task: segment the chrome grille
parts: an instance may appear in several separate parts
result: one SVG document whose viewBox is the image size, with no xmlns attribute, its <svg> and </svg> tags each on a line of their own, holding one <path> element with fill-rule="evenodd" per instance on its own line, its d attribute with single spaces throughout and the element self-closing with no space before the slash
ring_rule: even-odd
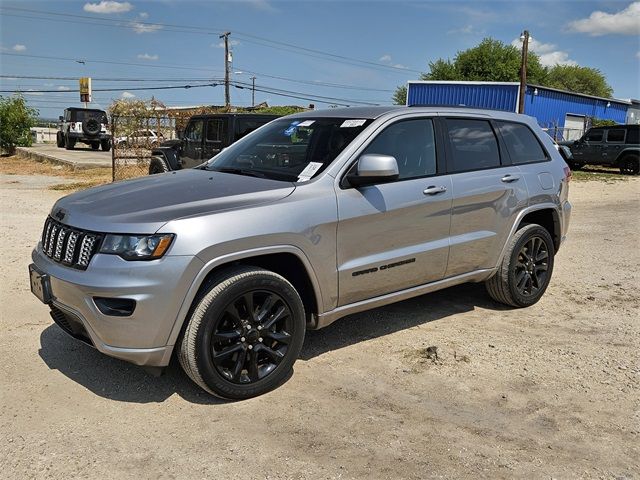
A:
<svg viewBox="0 0 640 480">
<path fill-rule="evenodd" d="M 102 238 L 101 234 L 76 229 L 60 223 L 48 216 L 43 229 L 42 240 L 42 250 L 44 254 L 56 262 L 64 264 L 71 267 L 83 270 L 87 268 L 91 259 L 96 252 L 98 246 Z"/>
</svg>

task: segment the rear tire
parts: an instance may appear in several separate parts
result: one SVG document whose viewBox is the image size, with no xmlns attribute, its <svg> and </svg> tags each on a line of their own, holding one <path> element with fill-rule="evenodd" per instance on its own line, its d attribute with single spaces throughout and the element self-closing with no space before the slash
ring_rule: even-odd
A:
<svg viewBox="0 0 640 480">
<path fill-rule="evenodd" d="M 637 175 L 640 171 L 640 160 L 638 157 L 631 155 L 627 155 L 620 160 L 620 170 L 622 174 L 629 175 Z"/>
<path fill-rule="evenodd" d="M 73 150 L 76 142 L 75 139 L 71 138 L 67 135 L 66 137 L 65 135 L 65 142 L 64 146 L 66 150 Z"/>
<path fill-rule="evenodd" d="M 554 262 L 555 249 L 551 235 L 546 229 L 536 224 L 529 224 L 518 230 L 510 240 L 503 258 L 494 276 L 485 282 L 486 289 L 491 297 L 496 301 L 514 307 L 526 307 L 535 304 L 543 295 L 551 279 Z"/>
<path fill-rule="evenodd" d="M 111 144 L 110 140 L 106 139 L 108 140 L 102 140 L 100 143 L 101 147 L 103 151 L 109 151 L 111 148 Z"/>
<path fill-rule="evenodd" d="M 93 150 L 98 150 L 100 147 L 100 143 L 93 143 L 92 142 L 91 147 Z"/>
<path fill-rule="evenodd" d="M 294 287 L 283 277 L 273 272 L 254 267 L 245 266 L 233 268 L 219 274 L 197 302 L 179 344 L 178 358 L 183 369 L 194 382 L 211 394 L 228 399 L 246 399 L 263 394 L 282 384 L 289 376 L 302 348 L 306 325 L 303 303 Z"/>
<path fill-rule="evenodd" d="M 156 156 L 153 156 L 150 162 L 149 171 L 149 175 L 164 173 L 168 172 L 169 168 L 164 158 Z"/>
<path fill-rule="evenodd" d="M 65 141 L 63 133 L 60 131 L 58 131 L 56 135 L 56 143 L 58 148 L 63 148 L 65 145 Z"/>
</svg>

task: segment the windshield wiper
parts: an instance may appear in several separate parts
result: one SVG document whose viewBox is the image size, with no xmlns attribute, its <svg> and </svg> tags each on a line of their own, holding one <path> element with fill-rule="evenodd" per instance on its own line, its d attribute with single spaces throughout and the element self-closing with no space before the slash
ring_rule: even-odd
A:
<svg viewBox="0 0 640 480">
<path fill-rule="evenodd" d="M 266 178 L 266 176 L 262 173 L 251 170 L 231 167 L 222 167 L 214 170 L 218 172 L 249 176 L 261 178 Z"/>
</svg>

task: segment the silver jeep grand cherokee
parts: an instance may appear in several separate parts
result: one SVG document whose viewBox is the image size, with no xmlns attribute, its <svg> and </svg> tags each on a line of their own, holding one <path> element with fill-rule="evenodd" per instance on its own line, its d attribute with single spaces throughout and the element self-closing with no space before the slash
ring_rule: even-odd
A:
<svg viewBox="0 0 640 480">
<path fill-rule="evenodd" d="M 187 374 L 206 391 L 226 398 L 243 399 L 264 393 L 284 382 L 301 350 L 306 329 L 319 329 L 347 315 L 466 282 L 484 282 L 492 299 L 517 308 L 536 304 L 549 284 L 556 254 L 567 232 L 571 208 L 567 198 L 570 171 L 552 143 L 531 118 L 509 113 L 456 108 L 387 107 L 312 111 L 272 121 L 197 168 L 110 184 L 67 196 L 55 203 L 29 265 L 32 291 L 50 307 L 52 317 L 61 328 L 104 353 L 146 367 L 166 367 L 175 353 Z"/>
</svg>

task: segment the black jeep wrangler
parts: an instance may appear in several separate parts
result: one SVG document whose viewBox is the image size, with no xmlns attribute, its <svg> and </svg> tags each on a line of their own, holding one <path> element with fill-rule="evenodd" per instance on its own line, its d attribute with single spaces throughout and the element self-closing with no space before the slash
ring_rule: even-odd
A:
<svg viewBox="0 0 640 480">
<path fill-rule="evenodd" d="M 588 164 L 618 167 L 623 174 L 636 175 L 640 172 L 640 125 L 617 125 L 613 126 L 591 127 L 579 140 L 573 141 L 558 142 L 569 147 L 572 154 L 572 160 L 567 162 L 572 170 L 577 170 Z"/>
<path fill-rule="evenodd" d="M 278 115 L 256 114 L 223 114 L 216 114 L 196 115 L 190 118 L 184 132 L 179 139 L 166 141 L 159 146 L 152 149 L 152 157 L 149 169 L 149 174 L 163 173 L 168 171 L 195 167 L 219 153 L 220 151 L 251 132 L 274 119 L 279 117 Z"/>
<path fill-rule="evenodd" d="M 108 130 L 108 121 L 106 112 L 98 109 L 90 109 L 71 107 L 64 110 L 64 115 L 59 117 L 59 128 L 56 139 L 58 147 L 70 150 L 74 148 L 77 141 L 90 145 L 94 150 L 98 150 L 101 146 L 103 151 L 108 151 L 111 147 L 111 135 Z"/>
</svg>

